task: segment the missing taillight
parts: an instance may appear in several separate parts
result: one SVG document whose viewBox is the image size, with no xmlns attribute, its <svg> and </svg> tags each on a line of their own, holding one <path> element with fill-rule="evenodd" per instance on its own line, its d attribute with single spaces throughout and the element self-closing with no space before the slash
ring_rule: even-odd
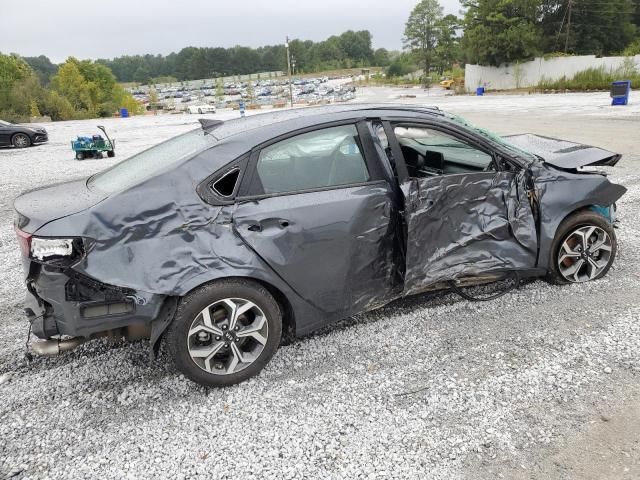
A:
<svg viewBox="0 0 640 480">
<path fill-rule="evenodd" d="M 21 253 L 25 258 L 30 256 L 31 247 L 32 235 L 25 232 L 21 230 L 16 226 L 14 226 L 15 231 L 18 239 L 18 243 L 20 247 Z"/>
</svg>

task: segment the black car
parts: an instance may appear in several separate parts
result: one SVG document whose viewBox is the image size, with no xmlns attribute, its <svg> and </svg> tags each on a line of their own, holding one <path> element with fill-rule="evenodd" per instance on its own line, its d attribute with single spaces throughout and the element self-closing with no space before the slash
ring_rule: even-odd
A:
<svg viewBox="0 0 640 480">
<path fill-rule="evenodd" d="M 261 371 L 284 339 L 301 336 L 347 316 L 377 308 L 393 300 L 426 291 L 479 284 L 510 278 L 546 277 L 557 284 L 592 281 L 605 275 L 616 257 L 615 202 L 627 191 L 586 166 L 615 165 L 621 156 L 601 149 L 534 135 L 500 138 L 439 110 L 422 107 L 382 105 L 341 105 L 257 115 L 227 122 L 200 120 L 203 127 L 169 140 L 89 178 L 25 193 L 16 199 L 16 229 L 22 250 L 27 290 L 27 314 L 35 335 L 48 341 L 33 344 L 40 353 L 55 353 L 99 335 L 148 336 L 154 353 L 163 337 L 180 372 L 205 385 L 230 385 L 244 380 Z"/>
<path fill-rule="evenodd" d="M 14 124 L 1 120 L 0 121 L 0 146 L 13 146 L 17 148 L 25 148 L 37 144 L 48 142 L 48 135 L 46 129 L 40 126 L 34 125 L 28 125 Z"/>
</svg>

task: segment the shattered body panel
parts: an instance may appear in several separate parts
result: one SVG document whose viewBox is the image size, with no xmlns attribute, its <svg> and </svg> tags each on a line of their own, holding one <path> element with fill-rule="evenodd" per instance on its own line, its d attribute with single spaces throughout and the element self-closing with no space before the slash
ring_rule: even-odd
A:
<svg viewBox="0 0 640 480">
<path fill-rule="evenodd" d="M 611 207 L 624 193 L 625 188 L 612 184 L 602 175 L 561 170 L 532 156 L 517 158 L 517 152 L 487 137 L 477 139 L 497 157 L 510 160 L 511 169 L 407 179 L 403 155 L 392 137 L 388 148 L 372 138 L 362 138 L 368 168 L 375 164 L 380 173 L 364 183 L 253 198 L 243 193 L 251 177 L 252 162 L 240 162 L 274 139 L 338 122 L 428 120 L 446 125 L 448 132 L 460 131 L 463 139 L 471 138 L 475 133 L 436 110 L 422 107 L 347 105 L 260 115 L 211 126 L 212 145 L 180 163 L 120 192 L 108 193 L 90 189 L 83 180 L 32 191 L 16 199 L 17 225 L 27 236 L 82 239 L 83 255 L 71 265 L 54 267 L 33 258 L 24 258 L 30 316 L 38 336 L 45 338 L 58 334 L 85 336 L 134 323 L 151 325 L 154 342 L 171 321 L 178 300 L 202 285 L 220 279 L 238 277 L 253 279 L 268 287 L 291 314 L 296 335 L 303 335 L 344 317 L 378 307 L 404 295 L 414 294 L 439 284 L 494 273 L 515 271 L 544 273 L 548 265 L 551 243 L 560 222 L 574 211 L 593 206 Z M 234 164 L 242 171 L 233 198 L 215 200 L 208 181 Z M 563 157 L 558 153 L 552 160 L 561 165 Z M 571 151 L 571 165 L 578 163 Z"/>
<path fill-rule="evenodd" d="M 417 293 L 431 285 L 446 281 L 494 272 L 502 272 L 535 267 L 537 250 L 535 223 L 521 178 L 511 173 L 501 172 L 454 175 L 414 180 L 410 190 L 406 209 L 408 220 L 407 271 L 405 281 L 405 295 Z"/>
<path fill-rule="evenodd" d="M 505 137 L 513 144 L 544 159 L 545 162 L 561 169 L 574 169 L 586 166 L 615 166 L 620 159 L 621 155 L 602 149 L 569 141 L 531 134 L 522 134 Z"/>
<path fill-rule="evenodd" d="M 548 268 L 551 247 L 556 231 L 563 220 L 573 212 L 594 206 L 608 207 L 612 206 L 626 193 L 627 189 L 619 185 L 611 183 L 605 176 L 598 174 L 583 174 L 560 171 L 540 163 L 531 167 L 535 178 L 536 194 L 540 205 L 541 217 L 539 222 L 540 228 L 539 259 L 538 264 L 540 268 Z"/>
</svg>

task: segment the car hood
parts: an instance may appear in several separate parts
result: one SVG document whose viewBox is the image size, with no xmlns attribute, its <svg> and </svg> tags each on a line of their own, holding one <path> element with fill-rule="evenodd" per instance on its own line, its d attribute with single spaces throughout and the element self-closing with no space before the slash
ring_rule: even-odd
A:
<svg viewBox="0 0 640 480">
<path fill-rule="evenodd" d="M 87 189 L 86 179 L 67 182 L 29 191 L 23 193 L 14 200 L 14 208 L 18 214 L 18 227 L 25 232 L 32 234 L 49 222 L 83 211 L 95 205 L 104 199 L 104 195 Z"/>
<path fill-rule="evenodd" d="M 42 126 L 34 124 L 14 124 L 15 127 L 17 127 L 39 131 L 45 131 L 45 128 Z"/>
<path fill-rule="evenodd" d="M 510 142 L 510 143 L 526 151 L 542 158 L 547 163 L 561 169 L 575 169 L 588 166 L 615 166 L 621 158 L 622 155 L 599 148 L 564 140 L 532 134 L 521 134 L 503 137 Z"/>
</svg>

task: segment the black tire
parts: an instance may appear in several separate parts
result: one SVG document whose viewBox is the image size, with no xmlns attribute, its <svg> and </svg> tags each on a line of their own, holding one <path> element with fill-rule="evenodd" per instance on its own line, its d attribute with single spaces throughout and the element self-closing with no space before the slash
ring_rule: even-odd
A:
<svg viewBox="0 0 640 480">
<path fill-rule="evenodd" d="M 231 279 L 218 281 L 199 288 L 181 299 L 173 321 L 167 330 L 166 337 L 167 349 L 172 360 L 178 370 L 191 380 L 208 387 L 220 387 L 233 385 L 244 381 L 258 374 L 274 355 L 280 343 L 282 334 L 282 316 L 280 307 L 271 294 L 262 286 L 254 281 L 242 279 Z M 190 354 L 188 345 L 189 339 L 188 333 L 194 320 L 200 313 L 204 309 L 216 302 L 228 298 L 235 298 L 245 299 L 253 303 L 262 310 L 266 319 L 268 330 L 267 340 L 262 350 L 254 361 L 238 372 L 225 374 L 214 374 L 208 372 L 195 363 Z"/>
<path fill-rule="evenodd" d="M 558 264 L 558 258 L 561 246 L 570 234 L 581 227 L 595 226 L 605 231 L 611 240 L 611 248 L 610 257 L 607 265 L 593 280 L 599 279 L 605 276 L 609 271 L 615 260 L 617 252 L 617 241 L 614 228 L 608 220 L 598 213 L 588 210 L 584 210 L 571 215 L 562 222 L 558 228 L 550 250 L 548 281 L 553 284 L 562 285 L 573 283 L 565 278 L 561 273 Z"/>
<path fill-rule="evenodd" d="M 16 133 L 12 138 L 12 145 L 16 148 L 25 148 L 31 146 L 32 142 L 29 136 L 23 133 Z"/>
<path fill-rule="evenodd" d="M 107 152 L 108 159 L 109 158 L 111 158 L 115 157 L 115 151 L 111 150 Z"/>
<path fill-rule="evenodd" d="M 77 152 L 76 153 L 76 157 L 75 155 L 76 160 L 84 160 L 85 156 L 85 153 L 83 151 L 79 151 Z"/>
<path fill-rule="evenodd" d="M 199 108 L 198 111 L 199 114 L 202 114 L 203 113 L 201 108 Z"/>
</svg>

